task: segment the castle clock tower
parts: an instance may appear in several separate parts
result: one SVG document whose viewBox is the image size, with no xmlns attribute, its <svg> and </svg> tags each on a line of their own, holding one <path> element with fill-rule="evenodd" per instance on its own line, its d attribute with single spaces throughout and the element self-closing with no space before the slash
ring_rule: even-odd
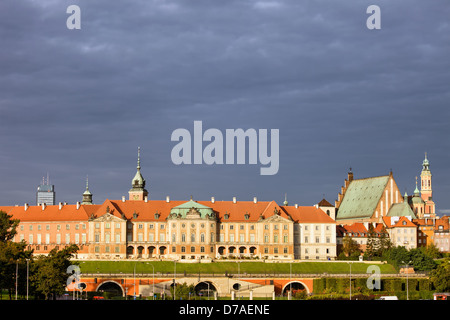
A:
<svg viewBox="0 0 450 320">
<path fill-rule="evenodd" d="M 137 171 L 133 179 L 132 180 L 132 187 L 129 191 L 129 200 L 143 200 L 148 196 L 148 192 L 145 188 L 145 180 L 142 175 L 140 171 L 141 168 L 140 163 L 140 147 L 138 147 Z"/>
</svg>

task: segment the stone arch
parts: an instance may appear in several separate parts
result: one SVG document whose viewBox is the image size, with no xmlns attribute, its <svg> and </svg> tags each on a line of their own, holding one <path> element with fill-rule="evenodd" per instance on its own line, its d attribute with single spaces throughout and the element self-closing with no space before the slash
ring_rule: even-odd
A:
<svg viewBox="0 0 450 320">
<path fill-rule="evenodd" d="M 150 246 L 146 249 L 148 249 L 148 257 L 151 258 L 155 256 L 153 255 L 155 255 L 157 251 L 155 246 Z"/>
<path fill-rule="evenodd" d="M 210 298 L 213 298 L 214 296 L 214 292 L 218 292 L 218 290 L 216 286 L 210 281 L 200 281 L 202 282 L 198 282 L 195 286 L 195 291 L 197 295 L 200 295 L 201 292 L 205 296 L 209 295 L 208 294 L 208 288 L 209 290 L 209 294 Z"/>
<path fill-rule="evenodd" d="M 138 258 L 142 258 L 145 250 L 144 246 L 138 246 L 137 249 L 137 256 Z"/>
<path fill-rule="evenodd" d="M 296 280 L 293 280 L 285 284 L 282 289 L 282 295 L 287 294 L 287 293 L 291 286 L 293 290 L 306 290 L 307 294 L 311 293 L 310 292 L 310 290 L 306 284 L 300 281 Z"/>
<path fill-rule="evenodd" d="M 111 280 L 107 280 L 98 285 L 95 291 L 98 292 L 103 288 L 102 290 L 104 291 L 111 292 L 116 292 L 122 296 L 125 296 L 125 291 L 122 286 L 122 285 L 117 282 L 118 281 Z"/>
</svg>

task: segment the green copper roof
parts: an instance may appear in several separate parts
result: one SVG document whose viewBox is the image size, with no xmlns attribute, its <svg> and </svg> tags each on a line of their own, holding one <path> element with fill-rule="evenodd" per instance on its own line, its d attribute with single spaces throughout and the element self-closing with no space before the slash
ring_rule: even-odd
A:
<svg viewBox="0 0 450 320">
<path fill-rule="evenodd" d="M 372 216 L 386 186 L 389 180 L 389 176 L 376 177 L 353 180 L 350 184 L 339 207 L 336 219 L 369 218 Z"/>
<path fill-rule="evenodd" d="M 170 213 L 176 215 L 181 218 L 186 218 L 186 216 L 193 208 L 195 213 L 195 211 L 196 211 L 200 213 L 200 217 L 204 219 L 207 215 L 212 217 L 215 216 L 213 209 L 204 205 L 200 204 L 196 202 L 191 199 L 191 200 L 187 202 L 172 208 Z"/>
<path fill-rule="evenodd" d="M 402 202 L 404 203 L 397 203 L 392 205 L 388 212 L 387 216 L 411 216 L 413 220 L 418 218 L 416 216 L 407 202 Z"/>
</svg>

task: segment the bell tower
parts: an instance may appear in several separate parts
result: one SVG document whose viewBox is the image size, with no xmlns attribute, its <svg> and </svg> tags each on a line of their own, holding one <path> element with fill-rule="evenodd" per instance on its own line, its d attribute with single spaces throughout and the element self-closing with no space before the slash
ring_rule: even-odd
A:
<svg viewBox="0 0 450 320">
<path fill-rule="evenodd" d="M 422 199 L 425 203 L 425 214 L 435 214 L 435 205 L 432 199 L 432 175 L 430 169 L 429 170 L 430 165 L 429 161 L 427 158 L 427 153 L 425 153 L 425 159 L 423 160 L 422 167 L 422 171 L 420 176 L 421 180 L 421 197 Z"/>
<path fill-rule="evenodd" d="M 145 188 L 145 184 L 146 184 L 145 180 L 142 175 L 140 169 L 141 169 L 140 162 L 140 147 L 138 147 L 137 171 L 132 181 L 132 187 L 129 191 L 129 200 L 143 200 L 148 196 L 148 192 Z"/>
</svg>

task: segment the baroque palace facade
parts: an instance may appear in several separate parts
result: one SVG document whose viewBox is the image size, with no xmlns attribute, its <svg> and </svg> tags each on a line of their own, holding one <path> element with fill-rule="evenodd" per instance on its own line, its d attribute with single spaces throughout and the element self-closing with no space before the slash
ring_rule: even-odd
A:
<svg viewBox="0 0 450 320">
<path fill-rule="evenodd" d="M 149 200 L 145 180 L 141 173 L 139 153 L 137 171 L 133 179 L 128 200 L 124 197 L 120 200 L 106 200 L 103 204 L 97 205 L 92 202 L 92 196 L 87 183 L 82 202 L 73 205 L 69 204 L 47 205 L 0 207 L 4 211 L 21 221 L 14 241 L 25 241 L 36 254 L 48 254 L 52 249 L 74 244 L 80 247 L 76 259 L 152 259 L 194 260 L 203 259 L 210 260 L 225 257 L 250 257 L 264 259 L 336 259 L 336 225 L 334 219 L 334 207 L 324 200 L 316 206 L 289 206 L 286 200 L 281 207 L 274 201 L 258 201 L 256 197 L 251 201 L 217 201 L 213 198 L 209 201 L 174 201 L 168 197 L 164 200 Z"/>
<path fill-rule="evenodd" d="M 25 241 L 35 254 L 48 254 L 52 249 L 74 244 L 80 246 L 76 259 L 134 259 L 209 260 L 227 257 L 270 259 L 297 259 L 332 260 L 337 257 L 345 236 L 351 236 L 364 252 L 370 226 L 380 238 L 387 234 L 394 246 L 405 246 L 409 249 L 434 243 L 441 251 L 449 252 L 449 217 L 436 218 L 431 186 L 431 173 L 429 169 L 429 161 L 425 156 L 421 177 L 421 192 L 416 188 L 412 196 L 402 195 L 391 172 L 384 176 L 356 179 L 350 170 L 334 206 L 324 199 L 314 206 L 290 206 L 286 200 L 280 205 L 274 201 L 259 201 L 256 197 L 251 201 L 216 201 L 213 196 L 209 201 L 179 200 L 149 200 L 146 183 L 141 173 L 139 152 L 137 170 L 132 181 L 128 199 L 124 197 L 120 200 L 107 200 L 100 204 L 93 204 L 93 196 L 87 184 L 82 200 L 74 204 L 8 206 L 0 209 L 20 221 L 14 241 Z"/>
</svg>

